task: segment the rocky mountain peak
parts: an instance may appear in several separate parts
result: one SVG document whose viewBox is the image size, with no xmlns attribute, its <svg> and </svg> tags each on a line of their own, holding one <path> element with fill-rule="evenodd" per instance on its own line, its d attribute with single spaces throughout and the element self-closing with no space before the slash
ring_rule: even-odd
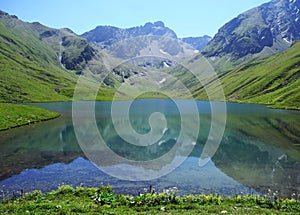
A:
<svg viewBox="0 0 300 215">
<path fill-rule="evenodd" d="M 85 38 L 90 42 L 94 43 L 104 48 L 113 44 L 120 41 L 136 37 L 143 36 L 167 36 L 173 38 L 177 38 L 177 36 L 175 32 L 169 28 L 165 26 L 165 24 L 161 21 L 157 21 L 153 23 L 149 22 L 142 26 L 137 27 L 125 28 L 119 28 L 111 26 L 99 26 L 92 30 L 83 34 L 84 35 L 80 35 Z"/>
<path fill-rule="evenodd" d="M 5 16 L 12 18 L 18 19 L 19 18 L 15 15 L 10 15 L 7 13 L 1 10 L 0 11 L 0 17 Z"/>
<path fill-rule="evenodd" d="M 154 21 L 154 26 L 159 27 L 165 28 L 165 24 L 161 21 L 156 21 L 155 23 Z"/>
<path fill-rule="evenodd" d="M 227 55 L 229 59 L 238 59 L 246 56 L 250 54 L 256 54 L 261 52 L 267 48 L 269 53 L 279 52 L 288 48 L 291 44 L 300 39 L 300 0 L 274 0 L 252 9 L 241 14 L 224 25 L 218 32 L 203 51 L 203 54 L 208 57 L 222 57 Z"/>
</svg>

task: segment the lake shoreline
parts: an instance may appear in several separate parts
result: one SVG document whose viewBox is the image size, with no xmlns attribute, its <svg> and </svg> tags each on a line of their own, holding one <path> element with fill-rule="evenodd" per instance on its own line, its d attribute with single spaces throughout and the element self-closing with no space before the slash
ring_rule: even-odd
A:
<svg viewBox="0 0 300 215">
<path fill-rule="evenodd" d="M 0 126 L 0 132 L 25 126 L 34 124 L 45 121 L 51 120 L 60 117 L 61 114 L 56 112 L 50 111 L 46 109 L 36 107 L 24 104 L 1 103 L 0 103 L 0 117 L 1 121 Z"/>
<path fill-rule="evenodd" d="M 110 186 L 105 186 L 97 188 L 90 188 L 78 187 L 74 188 L 68 185 L 64 185 L 55 190 L 44 194 L 40 191 L 34 191 L 30 193 L 24 193 L 20 196 L 9 199 L 4 199 L 0 205 L 0 212 L 5 214 L 8 213 L 68 213 L 85 213 L 142 214 L 163 214 L 167 213 L 178 214 L 186 213 L 193 214 L 205 214 L 209 213 L 224 214 L 230 213 L 231 214 L 281 214 L 300 213 L 300 207 L 299 196 L 285 199 L 278 198 L 276 195 L 264 196 L 249 195 L 245 196 L 238 195 L 234 197 L 222 197 L 216 194 L 212 195 L 187 195 L 183 197 L 176 195 L 176 188 L 159 193 L 154 192 L 151 188 L 143 193 L 134 196 L 130 195 L 116 195 Z"/>
<path fill-rule="evenodd" d="M 275 105 L 277 104 L 259 103 L 255 103 L 237 100 L 227 100 L 225 101 L 212 101 L 215 102 L 225 102 L 229 103 L 248 104 L 259 105 L 263 105 L 267 108 L 274 109 L 288 110 L 295 111 L 300 111 L 300 107 L 295 107 L 279 106 Z M 91 100 L 80 100 L 78 101 L 83 101 L 90 102 L 88 101 L 102 102 L 121 101 L 131 101 L 134 99 L 126 99 L 114 100 L 113 98 L 107 99 L 103 99 L 99 98 L 101 99 Z M 19 104 L 23 104 L 25 105 L 33 103 L 51 103 L 75 102 L 72 100 L 66 100 L 64 101 L 37 101 L 22 103 L 17 103 Z M 134 100 L 141 100 L 145 99 L 145 100 L 149 99 L 164 100 L 169 100 L 168 98 L 162 97 L 139 97 Z M 194 101 L 203 101 L 210 102 L 209 100 L 199 99 L 194 99 Z M 179 98 L 175 100 L 187 100 L 189 99 Z M 6 103 L 9 104 L 15 104 L 13 103 Z"/>
<path fill-rule="evenodd" d="M 22 127 L 41 122 L 52 120 L 60 117 L 60 113 L 52 112 L 57 114 L 57 115 L 39 119 L 33 120 L 35 121 L 25 122 L 21 124 L 18 124 L 5 127 L 4 128 L 0 126 L 0 132 L 5 131 L 16 128 Z M 227 103 L 247 104 L 260 105 L 264 105 L 266 108 L 273 109 L 283 110 L 300 112 L 300 108 L 296 108 L 286 107 L 277 106 L 274 104 L 251 103 L 241 101 L 233 100 L 228 100 Z M 74 102 L 72 101 L 38 101 L 36 102 L 31 102 L 34 103 L 48 103 L 67 102 Z M 113 99 L 109 100 L 110 99 L 103 100 L 97 99 L 99 100 L 80 100 L 83 101 L 108 102 L 113 101 Z M 30 103 L 17 103 L 19 104 L 11 103 L 0 103 L 1 106 L 1 104 L 18 105 L 22 105 L 31 106 Z M 166 98 L 145 98 L 141 97 L 136 100 L 150 99 L 165 100 L 169 100 Z M 203 101 L 210 102 L 207 100 L 203 100 L 197 99 L 194 101 Z M 130 100 L 119 100 L 122 101 L 132 101 Z M 16 115 L 20 114 L 17 111 Z M 177 99 L 180 100 L 186 100 L 184 99 Z M 50 111 L 46 109 L 45 109 L 43 110 Z M 214 101 L 217 102 L 219 101 Z"/>
</svg>

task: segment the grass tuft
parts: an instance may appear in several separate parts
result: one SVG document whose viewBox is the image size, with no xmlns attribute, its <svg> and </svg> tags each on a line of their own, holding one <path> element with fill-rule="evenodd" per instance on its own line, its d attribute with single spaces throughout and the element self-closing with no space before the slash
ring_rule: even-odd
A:
<svg viewBox="0 0 300 215">
<path fill-rule="evenodd" d="M 106 186 L 98 188 L 85 188 L 81 187 L 73 188 L 68 185 L 64 185 L 51 192 L 43 194 L 39 191 L 35 191 L 24 196 L 2 201 L 0 208 L 0 214 L 27 213 L 38 213 L 59 214 L 82 213 L 127 214 L 163 214 L 167 213 L 176 214 L 203 214 L 212 213 L 223 214 L 227 213 L 232 214 L 296 214 L 300 213 L 300 202 L 294 198 L 282 199 L 275 196 L 257 196 L 253 195 L 243 196 L 238 195 L 234 197 L 222 197 L 218 195 L 188 195 L 183 197 L 176 195 L 176 188 L 168 190 L 161 193 L 151 192 L 147 192 L 134 196 L 129 195 L 115 194 L 110 186 Z"/>
</svg>

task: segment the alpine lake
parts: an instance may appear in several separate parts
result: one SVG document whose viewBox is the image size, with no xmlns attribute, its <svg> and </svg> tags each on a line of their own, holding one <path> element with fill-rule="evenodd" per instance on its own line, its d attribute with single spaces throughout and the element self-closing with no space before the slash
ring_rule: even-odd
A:
<svg viewBox="0 0 300 215">
<path fill-rule="evenodd" d="M 97 164 L 90 159 L 85 148 L 78 141 L 72 119 L 72 102 L 46 103 L 39 103 L 29 104 L 62 113 L 60 118 L 0 132 L 0 194 L 2 198 L 36 190 L 46 192 L 57 189 L 60 185 L 67 184 L 72 186 L 97 187 L 110 184 L 116 193 L 131 194 L 136 195 L 143 192 L 151 186 L 158 192 L 175 187 L 179 195 L 196 194 L 219 194 L 225 196 L 245 195 L 249 194 L 266 195 L 274 193 L 282 197 L 289 197 L 300 194 L 300 112 L 268 108 L 264 105 L 226 103 L 226 122 L 225 131 L 220 144 L 209 161 L 203 166 L 199 166 L 199 159 L 207 141 L 211 125 L 211 107 L 209 102 L 203 101 L 195 101 L 198 111 L 189 113 L 189 117 L 200 119 L 199 132 L 192 150 L 183 160 L 182 164 L 167 173 L 149 180 L 140 180 L 130 177 L 132 172 L 127 170 L 129 164 L 124 164 L 122 159 L 113 159 L 99 149 L 101 164 Z M 160 158 L 174 147 L 182 129 L 180 113 L 174 101 L 158 99 L 143 99 L 132 102 L 129 115 L 132 128 L 138 133 L 145 134 L 150 133 L 149 116 L 154 112 L 159 112 L 163 114 L 167 123 L 162 138 L 155 143 L 148 146 L 139 146 L 128 143 L 115 130 L 111 115 L 111 108 L 112 102 L 95 102 L 95 120 L 99 133 L 103 138 L 108 148 L 119 157 L 125 158 L 132 161 L 142 161 L 146 163 L 138 168 L 149 169 L 147 175 L 161 170 L 175 159 L 177 154 L 156 167 L 146 165 L 147 161 Z M 115 171 L 125 177 L 114 177 L 111 172 Z M 81 111 L 83 123 L 87 120 L 85 113 Z M 90 129 L 85 129 L 85 136 L 91 136 L 95 135 L 88 133 Z M 82 105 L 90 105 L 88 101 Z M 179 101 L 183 103 L 188 101 Z"/>
</svg>

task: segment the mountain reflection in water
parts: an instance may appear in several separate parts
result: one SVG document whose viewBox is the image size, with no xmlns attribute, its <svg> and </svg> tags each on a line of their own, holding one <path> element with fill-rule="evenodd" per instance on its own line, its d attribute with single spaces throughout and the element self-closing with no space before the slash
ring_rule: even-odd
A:
<svg viewBox="0 0 300 215">
<path fill-rule="evenodd" d="M 152 185 L 158 190 L 176 186 L 179 190 L 179 194 L 198 193 L 218 193 L 224 195 L 234 195 L 240 193 L 249 194 L 253 193 L 264 194 L 269 190 L 276 191 L 283 197 L 289 197 L 294 193 L 300 193 L 300 112 L 268 109 L 263 106 L 227 103 L 228 110 L 226 130 L 221 144 L 212 160 L 204 167 L 198 167 L 199 159 L 210 128 L 209 102 L 197 102 L 200 115 L 200 132 L 195 148 L 185 162 L 173 172 L 155 180 L 136 182 L 117 179 L 102 172 L 85 157 L 76 139 L 71 117 L 71 103 L 44 103 L 35 105 L 63 113 L 61 118 L 37 124 L 2 132 L 0 138 L 0 166 L 1 170 L 0 179 L 0 188 L 6 196 L 21 190 L 30 191 L 39 189 L 45 192 L 55 189 L 62 184 L 70 184 L 74 186 L 98 186 L 106 184 L 111 184 L 118 193 L 128 193 L 135 194 Z M 163 110 L 168 122 L 168 130 L 165 134 L 162 141 L 152 145 L 142 147 L 129 144 L 118 136 L 113 127 L 110 117 L 110 102 L 96 102 L 96 115 L 98 128 L 110 148 L 117 154 L 133 160 L 151 160 L 159 157 L 173 148 L 180 129 L 180 115 L 172 102 L 167 100 L 142 100 L 135 103 L 130 115 L 133 128 L 142 133 L 147 133 L 150 129 L 147 120 L 152 108 L 156 110 Z M 103 162 L 103 168 L 121 168 L 123 164 L 118 162 Z M 171 159 L 177 159 L 178 154 Z M 157 169 L 163 168 L 157 165 Z"/>
</svg>

